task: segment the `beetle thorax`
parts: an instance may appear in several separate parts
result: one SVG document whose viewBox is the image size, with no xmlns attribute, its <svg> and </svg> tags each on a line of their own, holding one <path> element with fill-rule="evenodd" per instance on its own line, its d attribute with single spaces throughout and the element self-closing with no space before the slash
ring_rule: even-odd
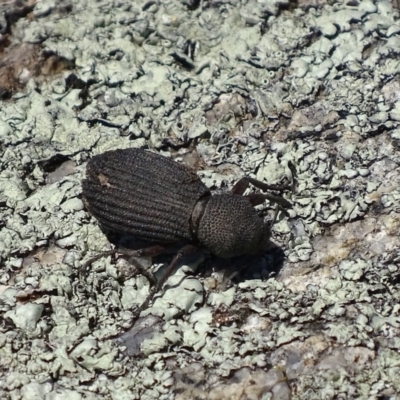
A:
<svg viewBox="0 0 400 400">
<path fill-rule="evenodd" d="M 199 242 L 216 255 L 222 257 L 232 257 L 247 254 L 254 254 L 266 249 L 270 235 L 270 231 L 246 197 L 225 193 L 211 196 L 199 202 L 194 209 L 192 216 L 192 226 Z"/>
</svg>

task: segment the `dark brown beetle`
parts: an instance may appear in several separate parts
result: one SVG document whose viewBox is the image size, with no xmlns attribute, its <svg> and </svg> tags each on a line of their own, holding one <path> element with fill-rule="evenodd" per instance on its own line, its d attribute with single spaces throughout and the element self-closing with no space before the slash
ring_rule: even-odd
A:
<svg viewBox="0 0 400 400">
<path fill-rule="evenodd" d="M 179 259 L 200 246 L 206 248 L 218 257 L 229 257 L 260 253 L 267 248 L 270 237 L 270 224 L 265 223 L 253 207 L 262 203 L 267 199 L 275 202 L 286 208 L 291 207 L 290 203 L 281 197 L 268 194 L 256 193 L 242 196 L 250 183 L 263 190 L 280 189 L 251 178 L 242 178 L 229 193 L 212 194 L 192 169 L 160 155 L 140 149 L 132 148 L 123 150 L 110 151 L 92 158 L 87 164 L 87 179 L 83 180 L 83 197 L 88 210 L 106 230 L 134 237 L 156 245 L 142 250 L 128 252 L 134 256 L 154 256 L 163 252 L 166 244 L 181 242 L 187 243 L 174 258 L 162 278 L 152 289 L 149 296 L 135 314 L 135 318 L 145 309 L 173 271 Z M 88 264 L 101 257 L 116 251 L 101 254 L 90 260 Z"/>
</svg>

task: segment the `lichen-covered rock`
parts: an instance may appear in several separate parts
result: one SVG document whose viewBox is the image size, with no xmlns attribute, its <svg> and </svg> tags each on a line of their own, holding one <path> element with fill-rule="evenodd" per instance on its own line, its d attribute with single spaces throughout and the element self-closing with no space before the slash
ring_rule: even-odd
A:
<svg viewBox="0 0 400 400">
<path fill-rule="evenodd" d="M 400 108 L 399 54 L 400 45 L 399 10 L 393 1 L 270 1 L 226 2 L 170 1 L 68 2 L 43 0 L 34 4 L 9 2 L 0 5 L 1 26 L 5 28 L 0 70 L 0 312 L 5 318 L 0 330 L 0 397 L 6 399 L 189 399 L 249 399 L 394 398 L 399 391 L 399 288 L 400 176 L 399 172 Z M 278 211 L 272 239 L 277 247 L 257 259 L 233 260 L 222 267 L 217 259 L 205 260 L 211 276 L 193 276 L 197 262 L 184 261 L 133 329 L 129 330 L 135 307 L 145 299 L 151 285 L 135 266 L 136 262 L 160 276 L 168 257 L 153 265 L 152 260 L 114 260 L 110 257 L 96 261 L 88 271 L 82 271 L 82 263 L 94 253 L 109 249 L 108 240 L 87 213 L 81 200 L 81 181 L 87 159 L 111 149 L 146 146 L 194 167 L 204 183 L 214 190 L 228 188 L 246 174 L 272 184 L 293 183 L 293 190 L 285 193 L 294 206 L 287 215 Z M 258 207 L 261 213 L 270 210 L 267 205 Z"/>
</svg>

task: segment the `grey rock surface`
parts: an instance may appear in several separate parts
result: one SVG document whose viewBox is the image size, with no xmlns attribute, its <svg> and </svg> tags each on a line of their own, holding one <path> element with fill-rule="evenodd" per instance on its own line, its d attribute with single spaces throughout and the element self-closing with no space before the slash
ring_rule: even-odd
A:
<svg viewBox="0 0 400 400">
<path fill-rule="evenodd" d="M 1 4 L 0 29 L 0 359 L 0 399 L 318 399 L 396 399 L 400 390 L 400 281 L 399 276 L 400 184 L 400 26 L 398 4 L 387 0 L 323 1 L 234 0 L 214 1 L 176 0 L 158 1 L 77 1 L 44 0 L 35 2 Z M 194 264 L 180 266 L 134 328 L 129 330 L 134 308 L 143 302 L 149 290 L 149 281 L 124 260 L 99 259 L 86 274 L 81 264 L 96 253 L 110 248 L 109 242 L 84 207 L 80 196 L 86 161 L 92 156 L 111 149 L 146 146 L 196 168 L 201 179 L 212 189 L 228 189 L 245 174 L 271 184 L 296 181 L 295 190 L 284 195 L 294 204 L 287 217 L 281 212 L 273 229 L 273 240 L 286 256 L 277 271 L 278 259 L 268 252 L 257 260 L 240 260 L 245 270 L 233 279 L 232 264 L 218 270 L 218 259 L 205 262 L 210 274 L 196 275 Z M 157 277 L 165 266 L 149 263 Z"/>
</svg>

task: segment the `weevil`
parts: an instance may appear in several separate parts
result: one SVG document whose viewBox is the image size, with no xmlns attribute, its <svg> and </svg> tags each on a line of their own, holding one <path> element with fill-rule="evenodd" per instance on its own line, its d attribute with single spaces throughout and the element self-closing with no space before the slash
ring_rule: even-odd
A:
<svg viewBox="0 0 400 400">
<path fill-rule="evenodd" d="M 150 303 L 155 295 L 162 287 L 182 257 L 202 247 L 207 249 L 216 256 L 224 258 L 261 253 L 266 250 L 271 236 L 271 223 L 265 223 L 254 207 L 262 203 L 267 199 L 285 208 L 291 207 L 290 203 L 282 197 L 264 193 L 243 194 L 251 184 L 262 190 L 277 190 L 283 188 L 265 184 L 255 179 L 247 177 L 240 179 L 229 192 L 214 194 L 200 179 L 194 170 L 187 166 L 153 152 L 135 148 L 109 151 L 94 157 L 87 163 L 86 178 L 82 181 L 84 202 L 89 211 L 99 222 L 103 229 L 120 234 L 124 234 L 148 242 L 151 246 L 141 250 L 123 252 L 132 256 L 155 256 L 161 254 L 169 244 L 184 243 L 184 247 L 176 254 L 163 276 L 152 288 L 147 299 L 134 313 L 134 321 Z M 97 255 L 85 264 L 89 265 L 98 258 L 117 252 L 114 250 Z"/>
</svg>

